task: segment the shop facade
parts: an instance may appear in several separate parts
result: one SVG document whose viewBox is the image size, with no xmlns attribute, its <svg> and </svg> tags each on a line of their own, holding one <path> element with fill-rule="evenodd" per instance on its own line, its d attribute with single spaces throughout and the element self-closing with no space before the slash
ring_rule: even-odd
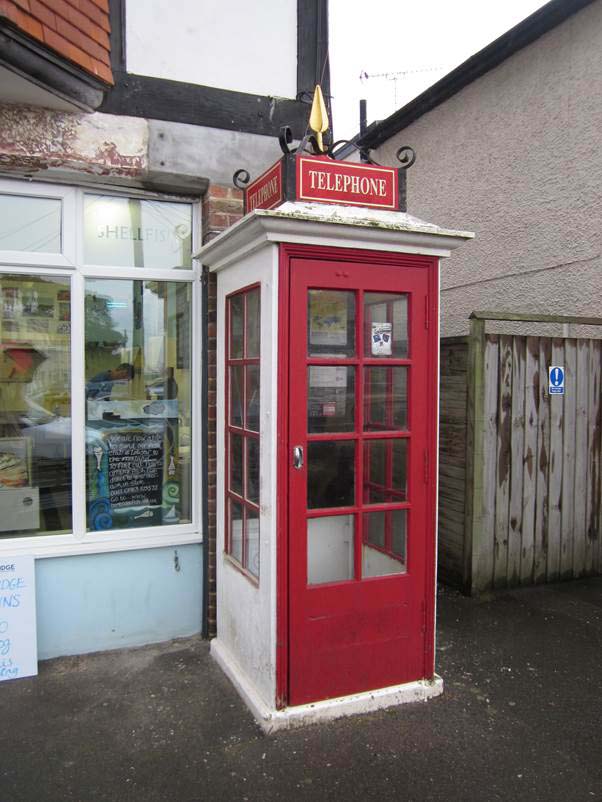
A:
<svg viewBox="0 0 602 802">
<path fill-rule="evenodd" d="M 0 385 L 0 549 L 4 555 L 28 554 L 38 558 L 36 575 L 40 658 L 151 641 L 197 633 L 202 617 L 201 500 L 202 496 L 200 414 L 201 358 L 201 280 L 191 255 L 198 236 L 199 205 L 193 202 L 5 179 L 0 182 L 0 275 L 2 346 Z"/>
<path fill-rule="evenodd" d="M 177 0 L 168 17 L 141 0 L 102 0 L 84 5 L 68 0 L 49 14 L 9 0 L 0 10 L 0 556 L 34 557 L 39 659 L 154 642 L 199 633 L 211 635 L 215 620 L 215 521 L 216 448 L 215 425 L 215 282 L 191 256 L 206 242 L 242 217 L 242 194 L 231 185 L 233 172 L 248 163 L 259 173 L 278 157 L 280 126 L 288 124 L 298 139 L 307 123 L 307 96 L 320 74 L 328 83 L 326 0 L 296 0 L 265 4 L 257 14 L 236 0 L 227 16 L 213 15 L 208 26 L 206 9 Z M 223 51 L 237 35 L 238 25 L 247 36 L 247 68 L 241 73 Z M 166 47 L 148 47 L 160 38 Z"/>
</svg>

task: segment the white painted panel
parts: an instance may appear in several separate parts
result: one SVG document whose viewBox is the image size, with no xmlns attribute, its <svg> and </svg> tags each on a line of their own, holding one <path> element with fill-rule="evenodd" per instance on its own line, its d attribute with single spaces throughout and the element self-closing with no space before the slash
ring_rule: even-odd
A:
<svg viewBox="0 0 602 802">
<path fill-rule="evenodd" d="M 268 245 L 254 253 L 243 257 L 218 274 L 218 297 L 217 330 L 225 332 L 225 298 L 232 292 L 257 282 L 261 282 L 261 357 L 260 380 L 261 405 L 260 422 L 260 520 L 259 543 L 253 535 L 249 544 L 251 558 L 259 551 L 260 577 L 258 586 L 240 571 L 224 553 L 224 424 L 224 357 L 225 337 L 218 337 L 217 345 L 217 637 L 260 697 L 271 707 L 275 702 L 276 676 L 276 431 L 277 407 L 277 293 L 278 248 L 274 245 Z"/>
<path fill-rule="evenodd" d="M 127 71 L 137 74 L 250 93 L 294 98 L 296 94 L 297 48 L 297 4 L 295 0 L 265 0 L 259 3 L 246 0 L 199 0 L 154 0 L 151 8 L 145 0 L 126 0 L 126 46 Z"/>
<path fill-rule="evenodd" d="M 308 584 L 315 584 L 352 579 L 354 574 L 354 556 L 353 551 L 354 529 L 354 515 L 341 515 L 308 519 Z"/>
</svg>

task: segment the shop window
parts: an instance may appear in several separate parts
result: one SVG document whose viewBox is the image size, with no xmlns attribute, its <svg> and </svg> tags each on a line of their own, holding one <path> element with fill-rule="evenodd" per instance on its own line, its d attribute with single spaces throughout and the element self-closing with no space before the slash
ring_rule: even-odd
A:
<svg viewBox="0 0 602 802">
<path fill-rule="evenodd" d="M 69 279 L 18 274 L 2 274 L 0 282 L 0 536 L 70 532 L 72 525 L 71 462 L 71 370 L 70 366 L 71 338 L 71 292 Z"/>
<path fill-rule="evenodd" d="M 85 347 L 87 474 L 87 525 L 89 530 L 119 529 L 177 524 L 191 521 L 191 437 L 192 433 L 190 344 L 191 340 L 191 284 L 181 282 L 87 279 L 85 287 Z"/>
<path fill-rule="evenodd" d="M 151 540 L 154 545 L 198 541 L 199 448 L 193 448 L 193 436 L 199 439 L 193 414 L 193 367 L 195 356 L 193 334 L 199 276 L 192 261 L 192 203 L 91 193 L 76 188 L 0 179 L 0 538 L 6 551 L 12 548 L 9 538 L 35 538 L 31 546 L 46 554 L 85 549 L 139 548 Z M 248 480 L 253 504 L 253 479 Z M 252 427 L 252 410 L 245 418 Z M 246 380 L 254 381 L 250 368 Z"/>
<path fill-rule="evenodd" d="M 259 521 L 260 485 L 259 479 L 260 461 L 260 289 L 256 286 L 227 297 L 226 387 L 227 407 L 225 434 L 227 453 L 226 502 L 226 519 L 227 523 L 226 552 L 254 577 L 259 578 L 259 546 L 260 542 Z"/>
<path fill-rule="evenodd" d="M 90 194 L 85 194 L 84 199 L 84 260 L 86 264 L 119 267 L 161 268 L 165 269 L 180 268 L 192 268 L 192 243 L 191 236 L 192 229 L 191 206 L 187 204 Z"/>
</svg>

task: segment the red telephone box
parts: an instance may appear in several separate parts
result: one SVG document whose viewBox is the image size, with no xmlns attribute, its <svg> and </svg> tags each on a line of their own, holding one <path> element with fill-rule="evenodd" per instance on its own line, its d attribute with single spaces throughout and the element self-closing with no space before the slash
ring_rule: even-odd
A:
<svg viewBox="0 0 602 802">
<path fill-rule="evenodd" d="M 275 210 L 255 210 L 202 249 L 200 259 L 218 274 L 218 418 L 217 601 L 218 633 L 211 650 L 266 730 L 426 698 L 443 690 L 434 665 L 434 621 L 436 552 L 439 261 L 472 234 L 438 228 L 399 212 L 287 202 Z"/>
</svg>

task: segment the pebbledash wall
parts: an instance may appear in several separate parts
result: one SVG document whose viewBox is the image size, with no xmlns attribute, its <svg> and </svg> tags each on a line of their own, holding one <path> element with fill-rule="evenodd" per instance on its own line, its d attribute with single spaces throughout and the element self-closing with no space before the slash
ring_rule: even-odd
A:
<svg viewBox="0 0 602 802">
<path fill-rule="evenodd" d="M 245 15 L 245 3 L 236 3 L 240 14 L 223 16 L 217 2 L 208 11 L 177 0 L 180 13 L 174 14 L 174 4 L 136 0 L 90 0 L 60 3 L 61 13 L 49 2 L 25 4 L 1 0 L 0 32 L 27 52 L 25 61 L 4 62 L 5 50 L 0 55 L 0 113 L 0 201 L 16 196 L 63 196 L 63 207 L 74 243 L 70 266 L 57 268 L 52 259 L 0 253 L 0 281 L 8 276 L 68 276 L 74 288 L 89 279 L 110 277 L 112 267 L 90 270 L 82 256 L 82 209 L 87 193 L 134 202 L 178 203 L 192 209 L 191 252 L 242 217 L 242 196 L 231 184 L 233 171 L 244 166 L 256 177 L 280 156 L 277 133 L 281 124 L 290 123 L 297 138 L 303 131 L 309 107 L 296 96 L 313 89 L 318 71 L 328 79 L 322 56 L 327 46 L 326 1 L 308 0 L 267 3 L 261 14 Z M 86 531 L 85 457 L 74 452 L 74 520 L 73 533 L 45 535 L 26 531 L 23 537 L 0 537 L 1 554 L 32 554 L 36 559 L 39 657 L 43 658 L 150 643 L 200 632 L 210 635 L 215 628 L 215 359 L 216 337 L 215 281 L 193 262 L 192 270 L 178 279 L 190 283 L 192 298 L 192 399 L 193 441 L 190 524 L 96 535 Z M 237 20 L 245 23 L 250 65 L 242 77 L 219 58 Z M 73 378 L 73 432 L 84 420 L 83 370 Z M 73 299 L 72 344 L 84 364 L 83 293 L 79 313 Z M 178 59 L 165 61 L 159 46 L 147 47 L 161 35 L 179 41 Z M 151 281 L 157 277 L 152 268 L 120 268 L 116 279 Z M 29 81 L 25 65 L 28 58 L 42 58 L 48 81 Z M 282 53 L 266 47 L 266 30 L 270 41 L 282 41 Z M 159 18 L 170 22 L 165 29 L 156 29 Z M 204 61 L 197 60 L 201 40 Z M 160 281 L 172 278 L 163 270 Z M 84 434 L 78 438 L 85 451 Z"/>
<path fill-rule="evenodd" d="M 390 117 L 372 126 L 366 138 L 380 163 L 394 163 L 395 150 L 404 143 L 413 146 L 419 156 L 407 178 L 413 213 L 425 219 L 445 219 L 452 225 L 460 221 L 476 233 L 475 241 L 455 255 L 442 274 L 442 336 L 468 334 L 468 317 L 474 309 L 589 316 L 599 315 L 602 292 L 602 204 L 601 200 L 602 164 L 599 135 L 602 125 L 602 106 L 595 101 L 602 85 L 602 1 L 553 0 Z"/>
</svg>

